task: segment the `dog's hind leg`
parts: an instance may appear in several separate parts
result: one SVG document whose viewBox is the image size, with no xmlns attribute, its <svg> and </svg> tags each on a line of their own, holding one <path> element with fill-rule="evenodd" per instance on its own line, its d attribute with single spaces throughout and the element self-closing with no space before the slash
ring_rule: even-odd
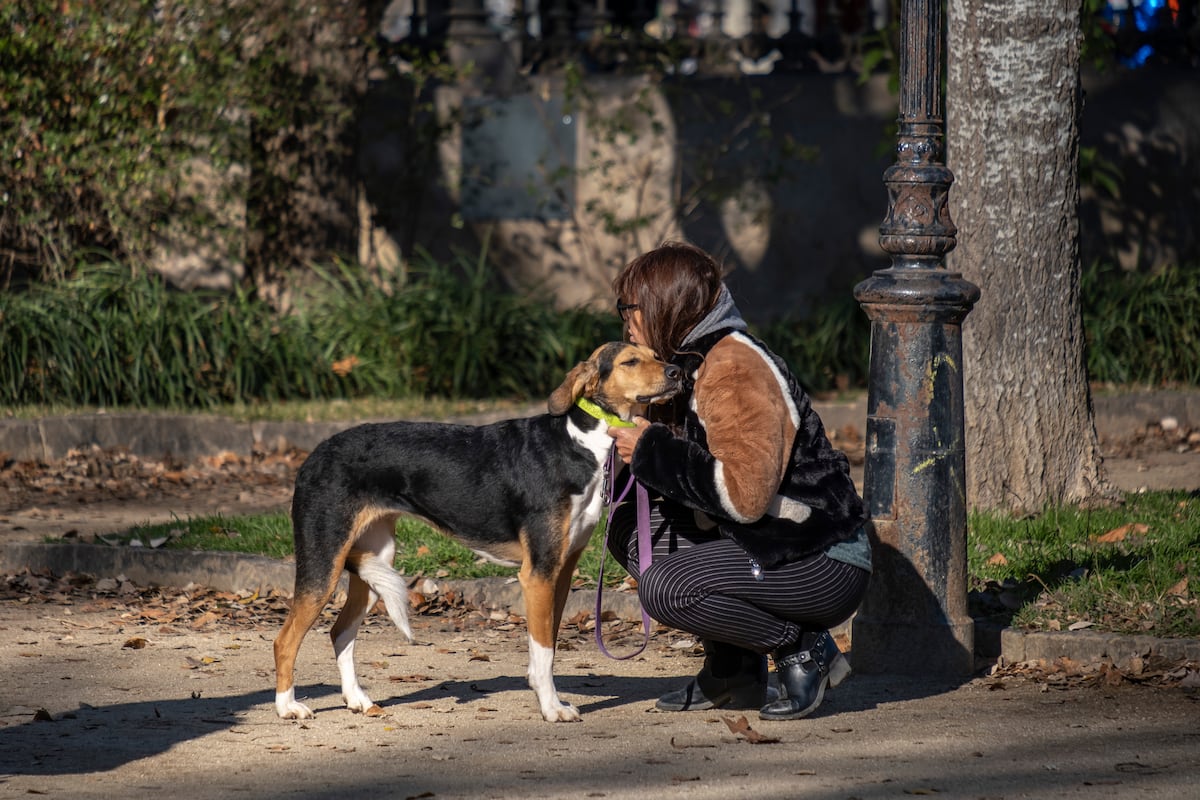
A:
<svg viewBox="0 0 1200 800">
<path fill-rule="evenodd" d="M 375 705 L 358 682 L 354 660 L 354 652 L 357 633 L 367 612 L 375 603 L 378 597 L 370 588 L 367 583 L 354 573 L 357 552 L 352 551 L 347 560 L 347 567 L 351 570 L 347 598 L 330 633 L 341 681 L 343 698 L 350 711 L 367 712 Z"/>
<path fill-rule="evenodd" d="M 341 680 L 343 697 L 349 710 L 366 713 L 376 706 L 358 682 L 354 653 L 357 633 L 368 611 L 382 598 L 391 618 L 411 642 L 412 636 L 407 617 L 407 586 L 391 566 L 395 549 L 394 533 L 395 519 L 388 517 L 373 521 L 357 539 L 345 562 L 351 577 L 347 599 L 330 633 Z"/>
<path fill-rule="evenodd" d="M 355 570 L 357 574 L 383 602 L 389 617 L 411 643 L 413 637 L 408 618 L 408 587 L 403 577 L 393 569 L 396 516 L 390 515 L 376 520 L 369 525 L 357 539 L 352 554 L 363 551 L 364 555 L 357 559 Z"/>
<path fill-rule="evenodd" d="M 295 662 L 302 640 L 326 604 L 335 584 L 331 581 L 327 590 L 314 590 L 298 581 L 290 609 L 280 632 L 273 643 L 276 672 L 276 692 L 275 705 L 278 716 L 285 719 L 304 719 L 314 717 L 313 712 L 295 699 L 294 672 Z"/>
</svg>

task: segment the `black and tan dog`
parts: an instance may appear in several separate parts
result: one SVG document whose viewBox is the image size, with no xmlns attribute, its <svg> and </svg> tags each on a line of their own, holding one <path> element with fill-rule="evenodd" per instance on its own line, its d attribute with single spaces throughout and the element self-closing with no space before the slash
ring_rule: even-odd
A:
<svg viewBox="0 0 1200 800">
<path fill-rule="evenodd" d="M 420 518 L 494 561 L 519 563 L 529 637 L 528 679 L 546 721 L 577 721 L 580 712 L 558 698 L 552 674 L 557 634 L 575 566 L 602 512 L 604 473 L 612 442 L 606 430 L 616 420 L 629 421 L 638 406 L 665 400 L 679 391 L 682 371 L 657 359 L 650 349 L 616 341 L 599 347 L 588 360 L 577 365 L 548 399 L 549 414 L 479 426 L 410 422 L 361 425 L 333 436 L 316 447 L 297 474 L 292 510 L 296 563 L 295 588 L 291 609 L 274 643 L 277 714 L 284 718 L 308 718 L 314 714 L 295 698 L 294 667 L 300 643 L 332 595 L 343 569 L 350 573 L 348 596 L 331 632 L 345 702 L 351 710 L 365 712 L 375 705 L 358 683 L 353 657 L 356 633 L 367 611 L 381 598 L 393 623 L 410 639 L 407 582 L 393 570 L 395 520 L 403 514 Z"/>
</svg>

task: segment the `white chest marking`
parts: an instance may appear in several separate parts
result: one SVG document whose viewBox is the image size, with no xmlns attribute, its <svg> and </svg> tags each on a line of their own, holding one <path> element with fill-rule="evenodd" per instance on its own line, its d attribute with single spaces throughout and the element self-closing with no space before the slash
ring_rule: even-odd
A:
<svg viewBox="0 0 1200 800">
<path fill-rule="evenodd" d="M 581 549 L 588 544 L 595 526 L 601 515 L 605 498 L 603 491 L 605 472 L 613 441 L 608 435 L 606 427 L 602 424 L 589 432 L 584 431 L 568 420 L 567 427 L 571 439 L 578 445 L 589 451 L 593 455 L 597 467 L 592 477 L 579 495 L 572 495 L 571 522 L 569 533 L 570 541 L 569 550 L 574 551 Z"/>
</svg>

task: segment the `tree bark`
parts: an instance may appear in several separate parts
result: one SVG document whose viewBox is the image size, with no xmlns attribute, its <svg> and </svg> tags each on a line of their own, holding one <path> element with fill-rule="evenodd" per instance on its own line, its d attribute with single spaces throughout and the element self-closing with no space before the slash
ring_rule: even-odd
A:
<svg viewBox="0 0 1200 800">
<path fill-rule="evenodd" d="M 968 506 L 1040 512 L 1047 504 L 1096 502 L 1115 496 L 1104 477 L 1086 372 L 1080 298 L 1078 196 L 1080 16 L 1078 0 L 950 0 L 948 17 L 947 162 L 957 180 L 950 202 L 958 228 L 957 247 L 950 255 L 949 266 L 980 287 L 982 296 L 963 326 Z"/>
</svg>

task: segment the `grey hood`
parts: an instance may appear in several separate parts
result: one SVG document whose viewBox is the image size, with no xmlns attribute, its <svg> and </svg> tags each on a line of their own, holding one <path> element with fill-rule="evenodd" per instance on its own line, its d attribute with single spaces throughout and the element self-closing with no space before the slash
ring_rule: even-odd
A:
<svg viewBox="0 0 1200 800">
<path fill-rule="evenodd" d="M 681 349 L 696 342 L 703 337 L 718 330 L 734 330 L 743 331 L 748 328 L 740 313 L 727 286 L 722 284 L 721 290 L 714 308 L 685 336 Z"/>
</svg>

